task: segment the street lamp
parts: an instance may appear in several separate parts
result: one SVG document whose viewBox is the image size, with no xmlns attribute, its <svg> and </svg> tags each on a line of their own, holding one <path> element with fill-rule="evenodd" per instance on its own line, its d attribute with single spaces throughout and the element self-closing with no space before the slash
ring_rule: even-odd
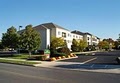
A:
<svg viewBox="0 0 120 83">
<path fill-rule="evenodd" d="M 19 32 L 21 27 L 22 29 L 22 26 L 19 26 Z"/>
<path fill-rule="evenodd" d="M 22 26 L 19 26 L 18 34 L 19 33 L 20 35 L 20 28 L 22 28 Z M 20 54 L 20 45 L 17 47 L 19 47 L 18 50 L 18 54 Z M 20 40 L 19 39 L 19 41 L 20 41 Z"/>
</svg>

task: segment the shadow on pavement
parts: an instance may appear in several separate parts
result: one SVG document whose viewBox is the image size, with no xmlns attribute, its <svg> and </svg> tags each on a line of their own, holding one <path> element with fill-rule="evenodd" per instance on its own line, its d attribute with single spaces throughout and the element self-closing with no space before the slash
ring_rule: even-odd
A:
<svg viewBox="0 0 120 83">
<path fill-rule="evenodd" d="M 71 69 L 120 69 L 120 65 L 112 65 L 98 64 L 72 64 L 70 65 L 59 65 L 55 67 L 57 67 Z"/>
</svg>

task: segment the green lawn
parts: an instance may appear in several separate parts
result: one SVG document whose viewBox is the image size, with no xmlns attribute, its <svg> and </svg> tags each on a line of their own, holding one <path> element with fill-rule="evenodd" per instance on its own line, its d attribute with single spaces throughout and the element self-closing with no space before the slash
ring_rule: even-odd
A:
<svg viewBox="0 0 120 83">
<path fill-rule="evenodd" d="M 8 58 L 17 59 L 26 59 L 30 56 L 27 54 L 21 54 L 19 55 L 14 55 L 10 57 L 6 57 Z"/>
<path fill-rule="evenodd" d="M 5 63 L 9 63 L 18 64 L 25 65 L 29 65 L 38 64 L 38 62 L 25 61 L 17 60 L 10 60 L 4 59 L 0 59 L 0 62 Z"/>
<path fill-rule="evenodd" d="M 30 56 L 27 54 L 21 54 L 19 55 L 13 55 L 11 56 L 12 55 L 8 56 L 3 57 L 5 56 L 0 57 L 0 59 L 1 57 L 0 62 L 5 63 L 9 63 L 18 64 L 27 65 L 40 64 L 40 62 L 36 62 L 28 60 L 26 59 Z M 12 59 L 13 59 L 13 60 L 12 61 Z"/>
</svg>

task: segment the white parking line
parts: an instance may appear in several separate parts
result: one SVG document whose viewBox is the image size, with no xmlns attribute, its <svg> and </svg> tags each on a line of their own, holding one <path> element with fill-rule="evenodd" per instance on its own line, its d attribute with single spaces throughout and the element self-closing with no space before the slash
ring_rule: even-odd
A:
<svg viewBox="0 0 120 83">
<path fill-rule="evenodd" d="M 94 64 L 89 67 L 93 68 Z"/>
<path fill-rule="evenodd" d="M 94 60 L 98 58 L 95 58 L 97 57 L 90 59 L 82 63 L 84 63 L 84 64 Z"/>
<path fill-rule="evenodd" d="M 105 65 L 105 67 L 106 69 L 108 65 Z"/>
</svg>

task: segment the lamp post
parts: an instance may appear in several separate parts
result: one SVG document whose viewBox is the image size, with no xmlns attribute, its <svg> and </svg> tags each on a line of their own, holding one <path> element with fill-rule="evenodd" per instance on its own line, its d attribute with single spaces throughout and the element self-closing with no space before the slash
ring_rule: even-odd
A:
<svg viewBox="0 0 120 83">
<path fill-rule="evenodd" d="M 19 26 L 19 32 L 21 27 L 22 29 L 22 26 Z"/>
<path fill-rule="evenodd" d="M 18 34 L 19 33 L 20 35 L 20 28 L 22 28 L 22 26 L 19 26 Z M 20 45 L 17 47 L 19 47 L 18 50 L 18 54 L 20 54 Z M 20 40 L 19 39 L 19 41 L 20 41 Z M 20 43 L 19 42 L 19 44 L 20 44 Z"/>
</svg>

